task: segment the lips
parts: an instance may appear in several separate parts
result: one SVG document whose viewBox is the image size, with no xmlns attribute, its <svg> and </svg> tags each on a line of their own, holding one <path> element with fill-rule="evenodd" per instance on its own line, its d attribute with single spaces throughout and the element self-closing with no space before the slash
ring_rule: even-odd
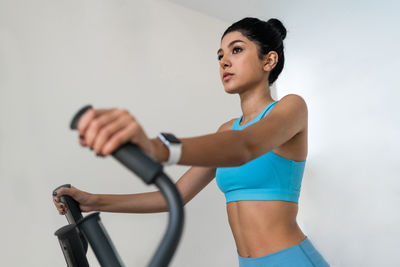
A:
<svg viewBox="0 0 400 267">
<path fill-rule="evenodd" d="M 231 73 L 226 72 L 226 73 L 223 74 L 223 79 L 224 81 L 229 79 L 235 74 Z"/>
</svg>

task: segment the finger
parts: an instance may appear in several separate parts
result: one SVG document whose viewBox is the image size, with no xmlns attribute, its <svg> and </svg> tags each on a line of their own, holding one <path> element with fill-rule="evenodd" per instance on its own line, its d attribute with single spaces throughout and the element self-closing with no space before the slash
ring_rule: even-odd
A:
<svg viewBox="0 0 400 267">
<path fill-rule="evenodd" d="M 60 202 L 57 198 L 53 198 L 53 202 L 57 207 L 60 203 Z"/>
<path fill-rule="evenodd" d="M 60 207 L 61 203 L 59 203 L 53 200 L 53 202 L 56 208 L 59 212 L 62 211 L 62 208 Z"/>
<path fill-rule="evenodd" d="M 62 201 L 60 199 L 60 197 L 63 195 L 67 195 L 71 196 L 71 188 L 66 187 L 62 187 L 58 189 L 59 190 L 54 191 L 53 195 L 56 199 L 57 197 L 58 202 Z"/>
<path fill-rule="evenodd" d="M 96 137 L 99 132 L 103 127 L 116 119 L 120 116 L 121 116 L 121 111 L 117 109 L 113 109 L 100 115 L 92 120 L 89 125 L 86 131 L 85 136 L 85 140 L 88 146 L 93 148 L 93 144 Z"/>
<path fill-rule="evenodd" d="M 56 204 L 56 207 L 59 212 L 65 212 L 65 205 L 61 203 L 57 203 L 59 204 Z"/>
<path fill-rule="evenodd" d="M 106 109 L 89 109 L 83 114 L 79 120 L 77 128 L 79 133 L 81 136 L 85 136 L 86 131 L 91 121 L 98 116 L 106 112 L 108 110 Z"/>
<path fill-rule="evenodd" d="M 121 116 L 101 129 L 98 134 L 93 144 L 93 149 L 97 154 L 101 154 L 102 149 L 105 143 L 114 135 L 119 131 L 125 127 L 131 122 L 132 122 L 133 118 L 129 116 Z"/>
<path fill-rule="evenodd" d="M 104 155 L 108 155 L 112 153 L 112 152 L 123 144 L 127 143 L 132 137 L 136 132 L 140 130 L 140 126 L 139 124 L 135 122 L 136 123 L 132 123 L 121 131 L 118 132 L 110 138 L 107 142 L 103 147 L 101 153 Z"/>
<path fill-rule="evenodd" d="M 60 198 L 61 196 L 66 195 L 72 197 L 74 200 L 79 201 L 76 199 L 76 195 L 79 190 L 76 188 L 72 186 L 70 188 L 66 187 L 62 187 L 55 192 L 57 193 L 55 197 L 56 197 L 59 203 L 63 203 Z"/>
<path fill-rule="evenodd" d="M 79 141 L 79 142 L 82 146 L 86 147 L 87 145 L 87 144 L 84 138 L 83 137 L 81 138 L 80 136 Z"/>
<path fill-rule="evenodd" d="M 65 203 L 61 203 L 60 206 L 61 209 L 65 212 L 67 212 L 68 208 L 68 207 Z"/>
<path fill-rule="evenodd" d="M 64 215 L 68 212 L 66 210 L 62 209 L 60 212 L 61 215 Z"/>
</svg>

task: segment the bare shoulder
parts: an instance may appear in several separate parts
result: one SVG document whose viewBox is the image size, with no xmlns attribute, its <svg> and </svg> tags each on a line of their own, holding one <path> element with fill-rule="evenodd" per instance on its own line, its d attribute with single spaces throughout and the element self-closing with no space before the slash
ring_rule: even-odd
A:
<svg viewBox="0 0 400 267">
<path fill-rule="evenodd" d="M 308 113 L 307 105 L 304 99 L 304 98 L 299 95 L 295 94 L 288 94 L 280 99 L 279 102 L 275 105 L 280 108 L 276 108 L 291 111 L 300 112 L 306 114 Z"/>
<path fill-rule="evenodd" d="M 295 94 L 288 94 L 280 99 L 280 100 L 271 111 L 270 113 L 275 116 L 280 123 L 286 123 L 287 130 L 293 128 L 292 137 L 281 145 L 274 148 L 273 151 L 276 154 L 285 158 L 297 161 L 301 161 L 305 160 L 307 156 L 308 122 L 308 113 L 307 104 L 302 96 Z"/>
<path fill-rule="evenodd" d="M 289 122 L 294 125 L 298 125 L 299 131 L 302 132 L 307 129 L 308 121 L 308 110 L 307 105 L 303 97 L 299 95 L 295 94 L 288 94 L 281 98 L 266 118 L 270 117 L 270 118 L 274 117 L 278 121 L 285 121 Z"/>
<path fill-rule="evenodd" d="M 234 122 L 237 119 L 235 118 L 230 120 L 226 122 L 225 122 L 218 128 L 217 132 L 228 131 L 226 130 L 231 130 Z"/>
</svg>

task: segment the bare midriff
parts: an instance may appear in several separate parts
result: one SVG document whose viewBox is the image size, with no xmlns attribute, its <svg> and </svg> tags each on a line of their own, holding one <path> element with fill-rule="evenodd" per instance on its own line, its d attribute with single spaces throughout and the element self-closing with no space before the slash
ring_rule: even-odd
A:
<svg viewBox="0 0 400 267">
<path fill-rule="evenodd" d="M 253 258 L 262 256 L 273 253 L 298 244 L 305 240 L 306 236 L 301 230 L 297 223 L 296 219 L 298 211 L 298 204 L 293 202 L 283 201 L 278 200 L 276 201 L 233 201 L 227 203 L 227 211 L 229 223 L 233 234 L 238 252 L 240 256 L 248 258 Z"/>
</svg>

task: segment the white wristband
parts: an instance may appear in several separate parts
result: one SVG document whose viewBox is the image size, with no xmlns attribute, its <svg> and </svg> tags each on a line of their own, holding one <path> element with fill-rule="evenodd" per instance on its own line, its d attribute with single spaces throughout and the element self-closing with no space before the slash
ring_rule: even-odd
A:
<svg viewBox="0 0 400 267">
<path fill-rule="evenodd" d="M 167 161 L 162 164 L 165 165 L 172 165 L 178 163 L 180 159 L 182 150 L 182 145 L 176 137 L 171 134 L 165 133 L 163 134 L 169 135 L 168 137 L 164 137 L 162 132 L 157 136 L 168 149 L 169 151 L 169 157 Z M 171 138 L 175 139 L 175 143 L 174 141 L 170 142 L 167 138 Z"/>
<path fill-rule="evenodd" d="M 182 144 L 173 144 L 169 146 L 168 145 L 169 151 L 169 157 L 167 162 L 165 162 L 165 165 L 172 165 L 178 163 L 180 159 L 181 155 L 181 148 Z"/>
</svg>

